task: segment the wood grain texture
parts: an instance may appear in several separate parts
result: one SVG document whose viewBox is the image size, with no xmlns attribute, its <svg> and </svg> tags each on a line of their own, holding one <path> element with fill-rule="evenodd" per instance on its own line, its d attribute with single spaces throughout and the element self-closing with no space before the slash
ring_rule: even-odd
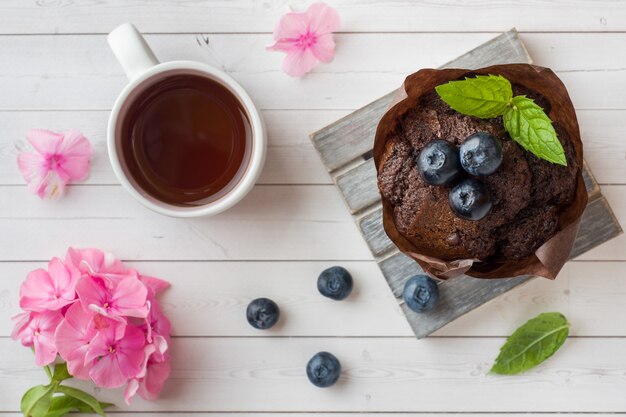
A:
<svg viewBox="0 0 626 417">
<path fill-rule="evenodd" d="M 355 291 L 344 303 L 336 303 L 322 297 L 314 286 L 320 270 L 338 263 L 320 261 L 290 262 L 129 262 L 140 271 L 168 279 L 174 284 L 161 298 L 162 305 L 172 321 L 174 335 L 197 337 L 301 337 L 305 336 L 324 337 L 414 337 L 412 332 L 390 292 L 375 262 L 340 262 L 355 278 Z M 545 311 L 560 311 L 573 322 L 572 334 L 577 336 L 626 337 L 626 327 L 620 319 L 607 321 L 606 317 L 621 317 L 622 300 L 626 295 L 626 281 L 623 277 L 624 262 L 572 262 L 566 265 L 556 281 L 538 279 L 516 289 L 467 314 L 434 334 L 440 336 L 508 336 L 514 329 L 516 324 Z M 20 284 L 30 270 L 45 266 L 45 262 L 2 262 L 0 268 L 0 337 L 9 337 L 12 326 L 10 317 L 18 312 L 18 293 Z M 284 320 L 279 326 L 268 332 L 257 331 L 249 326 L 243 317 L 247 303 L 258 296 L 266 296 L 276 300 L 280 305 Z"/>
<path fill-rule="evenodd" d="M 626 11 L 618 1 L 574 1 L 544 0 L 528 3 L 518 0 L 500 0 L 487 3 L 481 2 L 412 0 L 390 1 L 337 0 L 332 3 L 342 17 L 342 31 L 391 32 L 421 32 L 436 31 L 459 32 L 485 31 L 500 32 L 516 25 L 523 31 L 611 31 L 622 30 L 626 24 Z M 107 33 L 122 21 L 132 20 L 145 32 L 269 32 L 282 14 L 289 10 L 283 1 L 224 0 L 199 0 L 191 2 L 182 0 L 158 0 L 147 3 L 140 0 L 74 1 L 61 0 L 28 2 L 19 0 L 4 0 L 0 8 L 2 33 Z M 298 0 L 288 3 L 295 10 L 304 10 L 309 2 Z"/>
<path fill-rule="evenodd" d="M 506 413 L 521 410 L 528 412 L 620 412 L 626 405 L 623 392 L 626 387 L 624 376 L 626 340 L 621 338 L 570 338 L 556 355 L 542 365 L 524 374 L 512 378 L 486 374 L 504 338 L 433 338 L 418 342 L 411 338 L 252 338 L 175 338 L 172 342 L 173 372 L 161 398 L 156 402 L 134 401 L 130 407 L 123 404 L 120 391 L 98 390 L 96 395 L 103 400 L 116 403 L 121 411 L 156 411 L 275 412 L 480 412 Z M 45 381 L 45 374 L 33 364 L 32 352 L 9 339 L 0 339 L 0 387 L 0 411 L 17 412 L 20 395 L 27 387 Z M 321 349 L 333 352 L 342 363 L 343 373 L 337 385 L 331 389 L 317 389 L 305 378 L 305 365 L 309 358 Z M 78 384 L 93 392 L 90 384 Z"/>
<path fill-rule="evenodd" d="M 208 35 L 208 45 L 202 35 L 151 35 L 146 38 L 161 60 L 191 59 L 209 63 L 228 72 L 244 86 L 258 105 L 264 109 L 357 109 L 397 88 L 408 74 L 419 68 L 439 66 L 492 38 L 494 33 L 467 35 L 452 34 L 396 35 L 346 34 L 338 38 L 337 55 L 331 64 L 319 66 L 304 79 L 294 79 L 281 72 L 282 54 L 265 51 L 265 47 L 272 42 L 271 35 Z M 0 109 L 89 109 L 108 110 L 127 81 L 109 49 L 104 35 L 65 36 L 37 36 L 35 43 L 30 36 L 0 36 L 0 57 L 10 57 L 11 65 L 5 66 L 0 74 Z M 609 53 L 609 47 L 623 45 L 626 34 L 610 34 L 605 48 L 604 38 L 591 36 L 587 38 L 569 35 L 536 34 L 535 47 L 529 50 L 537 62 L 555 69 L 568 88 L 577 109 L 626 108 L 626 86 L 622 82 L 626 72 L 626 58 Z M 612 91 L 614 94 L 599 94 L 598 91 Z M 523 40 L 532 36 L 523 34 Z"/>
<path fill-rule="evenodd" d="M 66 196 L 59 201 L 41 201 L 29 194 L 24 186 L 0 186 L 0 231 L 13 239 L 0 239 L 0 261 L 25 261 L 49 259 L 53 254 L 63 253 L 70 244 L 80 247 L 100 247 L 115 251 L 121 258 L 131 260 L 284 260 L 373 260 L 372 256 L 335 188 L 329 185 L 309 186 L 258 186 L 238 205 L 231 210 L 211 218 L 188 220 L 167 218 L 153 213 L 137 203 L 118 186 L 71 186 Z M 621 236 L 580 256 L 580 260 L 626 260 L 626 238 Z M 605 185 L 602 189 L 620 224 L 626 223 L 626 187 Z"/>
<path fill-rule="evenodd" d="M 45 260 L 75 244 L 109 248 L 143 271 L 170 279 L 174 285 L 162 298 L 177 336 L 174 343 L 175 371 L 162 400 L 150 403 L 140 401 L 110 414 L 121 417 L 178 415 L 227 416 L 351 416 L 359 412 L 383 417 L 416 415 L 431 417 L 460 412 L 485 417 L 498 410 L 520 417 L 541 411 L 602 417 L 624 412 L 624 320 L 626 239 L 623 235 L 567 264 L 556 281 L 532 280 L 461 317 L 434 334 L 453 337 L 416 341 L 337 193 L 327 184 L 333 184 L 306 135 L 396 88 L 416 68 L 437 67 L 504 30 L 516 26 L 536 63 L 556 69 L 567 85 L 577 108 L 587 159 L 601 185 L 617 216 L 626 222 L 626 188 L 615 184 L 626 184 L 626 91 L 624 82 L 626 55 L 620 53 L 625 42 L 626 5 L 619 1 L 499 0 L 494 1 L 430 0 L 333 0 L 342 18 L 342 33 L 336 35 L 337 55 L 331 64 L 319 66 L 305 79 L 292 79 L 280 71 L 283 54 L 264 51 L 273 40 L 270 31 L 289 5 L 301 11 L 310 1 L 256 0 L 3 0 L 0 4 L 0 35 L 0 48 L 0 236 L 0 414 L 17 417 L 18 399 L 26 388 L 45 379 L 28 350 L 7 339 L 19 284 L 27 271 L 44 263 L 23 260 Z M 134 203 L 116 184 L 106 158 L 104 140 L 108 110 L 126 81 L 105 42 L 105 33 L 128 19 L 149 33 L 147 39 L 161 60 L 192 59 L 215 65 L 241 81 L 264 111 L 270 134 L 269 159 L 258 188 L 234 211 L 210 220 L 189 223 L 156 216 Z M 93 141 L 96 151 L 91 177 L 58 202 L 41 202 L 27 194 L 15 165 L 16 153 L 24 147 L 24 131 L 29 127 L 80 128 Z M 544 366 L 517 379 L 483 376 L 503 339 L 480 339 L 475 336 L 505 336 L 530 317 L 544 311 L 561 311 L 571 320 L 573 335 L 595 337 L 571 340 Z M 303 377 L 303 365 L 312 353 L 325 348 L 339 355 L 347 372 L 338 386 L 330 390 L 314 390 Z M 335 264 L 347 266 L 356 276 L 355 296 L 342 304 L 321 299 L 311 282 L 319 268 Z M 287 320 L 271 335 L 252 331 L 240 314 L 249 297 L 264 294 L 279 299 Z M 123 404 L 119 392 L 96 394 Z M 271 184 L 301 184 L 295 187 L 276 187 Z"/>
<path fill-rule="evenodd" d="M 108 248 L 115 251 L 123 259 L 140 260 L 370 260 L 371 256 L 356 227 L 333 186 L 258 186 L 237 206 L 219 215 L 207 218 L 187 219 L 168 218 L 152 212 L 133 200 L 120 186 L 80 186 L 70 187 L 66 196 L 58 201 L 42 201 L 33 196 L 22 186 L 0 187 L 0 228 L 4 236 L 12 236 L 18 239 L 0 239 L 0 260 L 44 260 L 56 253 L 64 253 L 67 246 Z"/>
</svg>

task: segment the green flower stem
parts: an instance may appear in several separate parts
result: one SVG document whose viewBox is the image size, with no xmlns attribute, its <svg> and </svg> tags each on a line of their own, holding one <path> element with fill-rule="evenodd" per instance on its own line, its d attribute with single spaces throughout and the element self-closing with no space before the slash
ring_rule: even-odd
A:
<svg viewBox="0 0 626 417">
<path fill-rule="evenodd" d="M 53 376 L 52 372 L 48 364 L 43 367 L 46 373 L 52 382 Z"/>
<path fill-rule="evenodd" d="M 49 366 L 43 366 L 44 370 L 50 379 L 50 383 L 46 385 L 40 385 L 33 387 L 26 392 L 22 398 L 21 403 L 21 409 L 25 417 L 61 417 L 71 412 L 92 413 L 96 413 L 101 416 L 105 417 L 104 409 L 114 404 L 100 402 L 93 396 L 79 389 L 63 385 L 62 384 L 64 380 L 72 379 L 72 375 L 68 372 L 66 363 L 61 363 L 54 366 L 54 370 Z"/>
</svg>

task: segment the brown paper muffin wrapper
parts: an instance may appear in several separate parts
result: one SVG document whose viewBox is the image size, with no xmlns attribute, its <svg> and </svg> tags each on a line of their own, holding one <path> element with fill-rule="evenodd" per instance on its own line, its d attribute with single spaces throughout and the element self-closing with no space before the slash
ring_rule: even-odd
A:
<svg viewBox="0 0 626 417">
<path fill-rule="evenodd" d="M 537 66 L 525 64 L 509 64 L 493 66 L 475 70 L 459 69 L 424 69 L 408 76 L 404 82 L 404 86 L 379 123 L 376 133 L 373 154 L 377 170 L 381 169 L 385 159 L 386 142 L 403 114 L 410 109 L 417 107 L 421 96 L 431 91 L 438 85 L 465 77 L 480 74 L 502 75 L 513 83 L 520 84 L 535 91 L 545 97 L 551 103 L 550 119 L 566 131 L 573 143 L 580 168 L 576 176 L 577 186 L 572 204 L 562 209 L 559 216 L 557 233 L 540 247 L 530 256 L 524 259 L 498 262 L 484 262 L 474 259 L 461 259 L 448 261 L 425 255 L 398 231 L 394 223 L 393 206 L 383 196 L 383 222 L 386 233 L 401 251 L 415 260 L 426 273 L 441 279 L 451 278 L 464 274 L 474 277 L 487 279 L 506 278 L 524 275 L 536 275 L 551 279 L 555 278 L 568 258 L 577 235 L 581 218 L 587 204 L 587 193 L 582 176 L 583 158 L 583 149 L 576 115 L 565 86 L 552 70 Z"/>
</svg>

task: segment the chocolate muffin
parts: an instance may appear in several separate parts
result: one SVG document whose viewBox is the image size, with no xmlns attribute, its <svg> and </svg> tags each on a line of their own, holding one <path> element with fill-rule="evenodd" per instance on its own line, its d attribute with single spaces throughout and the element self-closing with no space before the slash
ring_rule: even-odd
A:
<svg viewBox="0 0 626 417">
<path fill-rule="evenodd" d="M 410 254 L 420 254 L 418 261 L 426 257 L 444 261 L 479 260 L 479 264 L 499 264 L 519 261 L 521 266 L 546 242 L 564 227 L 563 214 L 571 208 L 579 192 L 582 158 L 579 136 L 573 138 L 570 132 L 555 119 L 553 125 L 564 151 L 567 166 L 558 165 L 539 158 L 512 140 L 504 127 L 502 117 L 483 119 L 459 113 L 446 104 L 432 88 L 417 97 L 408 97 L 387 125 L 386 131 L 377 133 L 375 152 L 379 188 L 387 217 L 385 226 L 392 239 L 403 249 L 410 245 Z M 459 180 L 447 185 L 429 185 L 418 171 L 417 162 L 421 150 L 433 140 L 444 140 L 459 148 L 469 136 L 478 132 L 485 132 L 502 141 L 502 162 L 495 172 L 486 176 L 472 176 L 488 187 L 492 204 L 489 214 L 478 220 L 467 220 L 455 214 L 449 204 L 448 197 L 451 189 Z M 510 78 L 514 96 L 524 95 L 532 99 L 549 114 L 553 105 L 550 98 Z"/>
</svg>

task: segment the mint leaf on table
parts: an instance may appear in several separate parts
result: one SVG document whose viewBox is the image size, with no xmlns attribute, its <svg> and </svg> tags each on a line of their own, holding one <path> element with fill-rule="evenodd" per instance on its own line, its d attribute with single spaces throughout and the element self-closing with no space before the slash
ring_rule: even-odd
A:
<svg viewBox="0 0 626 417">
<path fill-rule="evenodd" d="M 465 80 L 453 81 L 437 86 L 435 89 L 439 96 L 453 109 L 460 113 L 485 119 L 501 116 L 510 104 L 513 94 L 510 82 L 505 78 L 499 75 L 479 75 L 473 78 L 466 78 Z"/>
<path fill-rule="evenodd" d="M 532 100 L 524 96 L 515 96 L 511 102 L 511 106 L 506 109 L 503 116 L 504 127 L 514 141 L 521 145 L 526 150 L 534 154 L 538 157 L 553 163 L 566 166 L 567 164 L 563 148 L 558 138 L 551 121 L 543 109 Z"/>
<path fill-rule="evenodd" d="M 500 353 L 491 369 L 492 373 L 507 375 L 514 375 L 535 367 L 550 357 L 562 346 L 569 334 L 569 323 L 564 315 L 555 312 L 541 314 L 530 320 L 515 331 L 501 348 Z"/>
</svg>

